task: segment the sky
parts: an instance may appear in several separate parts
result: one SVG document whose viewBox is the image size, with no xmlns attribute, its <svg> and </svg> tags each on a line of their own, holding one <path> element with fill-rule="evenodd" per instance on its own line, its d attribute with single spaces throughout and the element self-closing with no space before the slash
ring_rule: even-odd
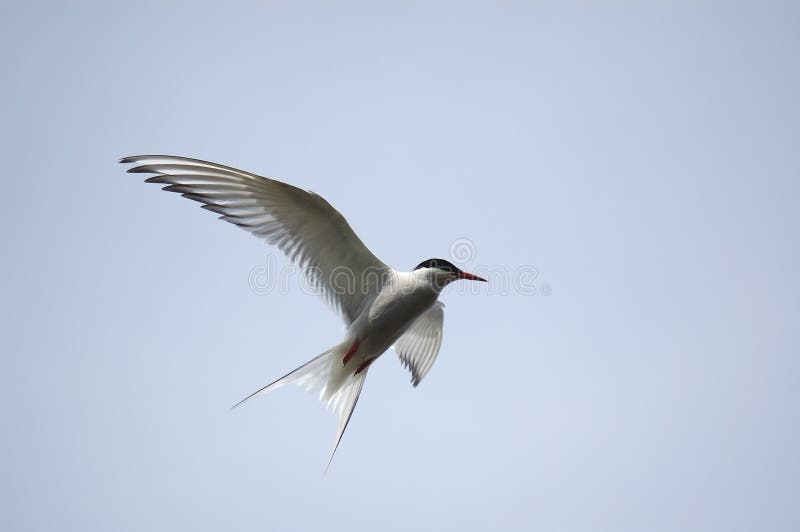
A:
<svg viewBox="0 0 800 532">
<path fill-rule="evenodd" d="M 0 10 L 3 172 L 0 395 L 0 529 L 17 531 L 304 530 L 790 531 L 800 529 L 800 364 L 799 141 L 800 137 L 800 8 L 793 2 L 177 2 L 95 3 L 4 2 Z M 162 152 L 217 161 L 314 190 L 338 208 L 377 257 L 401 270 L 432 257 L 448 258 L 466 270 L 490 274 L 490 284 L 447 288 L 443 347 L 435 365 L 417 389 L 391 351 L 373 365 L 356 410 L 327 476 L 321 476 L 336 432 L 336 421 L 312 395 L 287 387 L 231 411 L 234 402 L 340 341 L 344 327 L 278 252 L 193 204 L 123 172 L 120 156 Z"/>
</svg>

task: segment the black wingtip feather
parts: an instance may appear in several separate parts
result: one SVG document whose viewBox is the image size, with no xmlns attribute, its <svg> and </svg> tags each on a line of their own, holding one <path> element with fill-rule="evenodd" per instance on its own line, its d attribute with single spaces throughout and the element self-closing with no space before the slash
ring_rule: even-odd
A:
<svg viewBox="0 0 800 532">
<path fill-rule="evenodd" d="M 129 173 L 156 173 L 152 168 L 151 166 L 147 165 L 142 165 L 144 166 L 139 166 L 130 168 L 126 171 Z"/>
<path fill-rule="evenodd" d="M 227 214 L 228 210 L 224 206 L 212 204 L 205 204 L 200 207 L 207 210 L 208 210 L 227 217 L 231 217 Z"/>
<path fill-rule="evenodd" d="M 135 163 L 147 159 L 152 158 L 151 156 L 139 155 L 134 156 L 128 156 L 122 157 L 119 161 L 119 163 L 126 164 Z"/>
<path fill-rule="evenodd" d="M 174 156 L 164 155 L 137 155 L 133 156 L 126 156 L 120 159 L 119 163 L 132 163 L 139 162 L 145 160 L 149 160 L 161 158 L 174 158 Z"/>
</svg>

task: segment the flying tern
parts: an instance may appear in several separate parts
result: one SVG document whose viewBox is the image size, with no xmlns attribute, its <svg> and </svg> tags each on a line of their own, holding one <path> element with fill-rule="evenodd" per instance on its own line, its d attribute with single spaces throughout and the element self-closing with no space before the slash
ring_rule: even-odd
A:
<svg viewBox="0 0 800 532">
<path fill-rule="evenodd" d="M 257 395 L 291 383 L 316 393 L 339 420 L 338 433 L 328 462 L 329 466 L 351 417 L 371 364 L 392 346 L 403 365 L 410 371 L 412 384 L 416 387 L 434 363 L 442 342 L 443 304 L 437 300 L 443 288 L 456 280 L 487 281 L 476 275 L 465 272 L 444 259 L 427 259 L 408 272 L 394 270 L 382 262 L 365 246 L 341 214 L 319 195 L 285 183 L 223 165 L 195 159 L 164 155 L 143 155 L 122 158 L 119 162 L 136 165 L 127 172 L 152 174 L 145 182 L 164 184 L 163 189 L 201 203 L 203 208 L 219 214 L 219 218 L 243 228 L 278 248 L 303 270 L 342 317 L 347 329 L 342 340 L 305 364 L 244 398 L 235 407 Z"/>
</svg>

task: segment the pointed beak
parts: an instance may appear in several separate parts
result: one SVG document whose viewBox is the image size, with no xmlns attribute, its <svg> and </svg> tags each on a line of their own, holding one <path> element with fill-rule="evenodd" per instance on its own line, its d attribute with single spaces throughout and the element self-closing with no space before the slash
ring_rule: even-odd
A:
<svg viewBox="0 0 800 532">
<path fill-rule="evenodd" d="M 458 275 L 457 279 L 463 279 L 477 281 L 488 282 L 487 280 L 483 278 L 473 274 L 461 271 Z"/>
</svg>

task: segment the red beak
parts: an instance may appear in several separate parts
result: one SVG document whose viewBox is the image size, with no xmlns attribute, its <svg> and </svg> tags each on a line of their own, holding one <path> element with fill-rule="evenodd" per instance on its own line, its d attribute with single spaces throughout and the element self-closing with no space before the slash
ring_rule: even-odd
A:
<svg viewBox="0 0 800 532">
<path fill-rule="evenodd" d="M 483 278 L 473 274 L 461 271 L 458 275 L 458 279 L 463 279 L 477 281 L 488 282 L 487 280 Z"/>
</svg>

